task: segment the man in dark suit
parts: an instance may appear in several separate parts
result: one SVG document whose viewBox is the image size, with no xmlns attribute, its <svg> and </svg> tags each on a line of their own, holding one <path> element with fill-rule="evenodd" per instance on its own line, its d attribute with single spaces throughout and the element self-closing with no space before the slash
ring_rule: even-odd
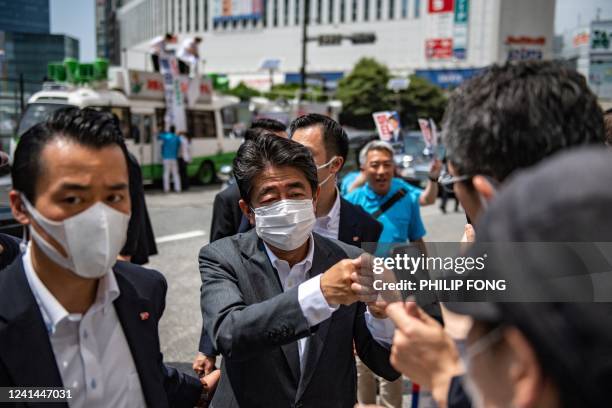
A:
<svg viewBox="0 0 612 408">
<path fill-rule="evenodd" d="M 240 199 L 240 193 L 235 181 L 215 196 L 213 207 L 210 238 L 209 242 L 213 242 L 219 239 L 249 230 L 251 226 L 248 221 L 243 215 L 238 203 Z M 192 367 L 198 375 L 206 375 L 215 369 L 216 357 L 218 354 L 214 349 L 212 342 L 207 336 L 203 326 L 202 328 L 197 356 L 194 360 Z M 271 132 L 280 137 L 287 138 L 287 133 L 286 126 L 282 123 L 273 119 L 264 118 L 255 120 L 247 130 L 244 136 L 245 141 L 250 140 L 267 131 Z"/>
<path fill-rule="evenodd" d="M 377 295 L 373 288 L 371 271 L 360 249 L 312 232 L 316 219 L 315 212 L 319 191 L 316 167 L 309 151 L 298 143 L 265 133 L 255 140 L 245 142 L 241 147 L 234 162 L 234 172 L 241 197 L 240 205 L 243 213 L 255 227 L 251 231 L 216 241 L 202 248 L 199 259 L 202 278 L 201 304 L 205 328 L 223 357 L 221 380 L 212 403 L 212 407 L 353 407 L 356 401 L 356 377 L 353 342 L 358 355 L 376 373 L 392 381 L 400 376 L 389 366 L 389 345 L 393 327 L 385 316 L 361 303 L 374 301 Z"/>
<path fill-rule="evenodd" d="M 316 211 L 317 219 L 314 230 L 318 234 L 357 246 L 363 243 L 376 243 L 382 231 L 382 225 L 359 206 L 353 204 L 342 198 L 337 186 L 337 176 L 346 161 L 349 147 L 347 134 L 338 123 L 329 117 L 318 114 L 308 114 L 295 119 L 290 125 L 290 138 L 307 147 L 310 151 L 317 166 L 320 191 Z M 363 362 L 357 359 L 358 386 L 358 399 L 360 403 L 376 403 L 376 378 Z M 403 383 L 401 377 L 392 383 L 380 378 L 380 388 L 381 404 L 385 406 L 401 407 L 402 403 Z M 376 245 L 371 245 L 372 251 Z"/>
<path fill-rule="evenodd" d="M 191 407 L 198 403 L 204 390 L 198 379 L 186 376 L 163 364 L 158 335 L 158 323 L 164 310 L 167 285 L 161 273 L 115 260 L 126 240 L 131 205 L 127 164 L 123 149 L 121 132 L 110 114 L 88 109 L 67 108 L 56 112 L 47 122 L 36 125 L 23 135 L 15 152 L 12 177 L 13 189 L 9 195 L 14 218 L 28 227 L 32 238 L 25 253 L 0 274 L 0 384 L 7 386 L 65 387 L 71 391 L 70 406 L 163 407 L 174 406 Z M 67 407 L 66 402 L 54 405 Z M 28 406 L 43 406 L 35 403 Z"/>
</svg>

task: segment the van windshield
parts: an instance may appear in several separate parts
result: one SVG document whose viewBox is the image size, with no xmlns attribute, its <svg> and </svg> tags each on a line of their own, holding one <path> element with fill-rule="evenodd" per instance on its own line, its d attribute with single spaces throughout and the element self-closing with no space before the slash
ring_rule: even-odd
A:
<svg viewBox="0 0 612 408">
<path fill-rule="evenodd" d="M 52 114 L 56 111 L 62 108 L 68 107 L 73 105 L 57 103 L 33 103 L 28 105 L 20 120 L 17 136 L 21 137 L 28 129 L 37 124 L 44 121 Z"/>
</svg>

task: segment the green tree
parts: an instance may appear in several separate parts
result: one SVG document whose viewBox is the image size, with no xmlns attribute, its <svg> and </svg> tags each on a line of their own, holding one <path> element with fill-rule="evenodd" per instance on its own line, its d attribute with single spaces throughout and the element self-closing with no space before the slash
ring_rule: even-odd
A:
<svg viewBox="0 0 612 408">
<path fill-rule="evenodd" d="M 226 94 L 231 95 L 238 97 L 242 101 L 248 101 L 252 97 L 260 96 L 260 92 L 255 89 L 248 87 L 244 82 L 240 82 L 237 86 L 225 92 Z"/>
<path fill-rule="evenodd" d="M 386 87 L 387 83 L 390 78 L 390 74 L 388 68 L 384 65 L 371 58 L 363 58 L 358 62 L 350 73 L 339 82 L 336 96 L 343 104 L 343 110 L 340 118 L 342 123 L 353 127 L 370 129 L 374 127 L 372 116 L 373 112 L 390 109 L 392 107 L 389 96 L 390 92 Z"/>
<path fill-rule="evenodd" d="M 431 118 L 439 125 L 442 119 L 447 102 L 447 98 L 441 88 L 432 84 L 426 79 L 411 75 L 409 89 L 399 92 L 399 99 L 401 108 L 400 112 L 402 127 L 409 129 L 418 129 L 418 118 Z M 388 95 L 389 101 L 394 110 L 396 109 L 398 96 L 391 91 Z"/>
<path fill-rule="evenodd" d="M 447 98 L 442 90 L 425 79 L 411 74 L 409 88 L 396 94 L 386 87 L 391 75 L 387 67 L 370 58 L 364 58 L 357 63 L 351 73 L 340 81 L 336 96 L 343 104 L 343 111 L 340 116 L 341 122 L 346 125 L 364 129 L 373 129 L 375 125 L 371 116 L 373 112 L 399 109 L 403 128 L 414 129 L 418 128 L 417 119 L 421 117 L 434 119 L 439 125 L 446 107 Z"/>
</svg>

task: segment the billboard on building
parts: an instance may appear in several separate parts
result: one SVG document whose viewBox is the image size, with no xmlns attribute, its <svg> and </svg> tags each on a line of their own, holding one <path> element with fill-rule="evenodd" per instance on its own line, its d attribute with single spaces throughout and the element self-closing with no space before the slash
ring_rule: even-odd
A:
<svg viewBox="0 0 612 408">
<path fill-rule="evenodd" d="M 214 0 L 213 7 L 213 21 L 216 22 L 243 20 L 257 20 L 263 17 L 263 0 Z"/>
<path fill-rule="evenodd" d="M 612 20 L 606 21 L 595 21 L 591 23 L 591 32 L 589 50 L 589 83 L 592 89 L 600 98 L 607 99 L 612 99 Z"/>
<path fill-rule="evenodd" d="M 468 43 L 469 0 L 429 0 L 428 6 L 427 29 L 427 35 L 425 41 L 426 58 L 430 60 L 450 60 L 455 59 L 462 60 L 466 58 Z"/>
</svg>

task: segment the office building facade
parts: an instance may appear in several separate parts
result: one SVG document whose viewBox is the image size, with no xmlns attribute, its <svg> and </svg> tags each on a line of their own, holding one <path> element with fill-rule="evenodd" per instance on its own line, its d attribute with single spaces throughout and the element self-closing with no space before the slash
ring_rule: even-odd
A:
<svg viewBox="0 0 612 408">
<path fill-rule="evenodd" d="M 405 74 L 416 72 L 443 86 L 454 85 L 484 66 L 513 59 L 534 59 L 551 58 L 552 52 L 555 0 L 308 0 L 310 22 L 308 31 L 310 37 L 375 33 L 376 43 L 356 44 L 344 39 L 339 45 L 323 45 L 314 40 L 308 44 L 307 72 L 337 78 L 346 74 L 361 57 L 372 57 L 387 65 L 394 73 Z M 227 74 L 234 84 L 241 80 L 260 89 L 269 84 L 269 72 L 261 69 L 266 60 L 277 59 L 281 64 L 274 80 L 298 81 L 301 63 L 301 37 L 305 0 L 132 0 L 118 10 L 122 45 L 127 51 L 123 62 L 129 67 L 141 69 L 150 67 L 146 53 L 151 39 L 166 32 L 177 33 L 180 39 L 196 35 L 203 37 L 201 53 L 205 61 L 204 71 Z"/>
</svg>

